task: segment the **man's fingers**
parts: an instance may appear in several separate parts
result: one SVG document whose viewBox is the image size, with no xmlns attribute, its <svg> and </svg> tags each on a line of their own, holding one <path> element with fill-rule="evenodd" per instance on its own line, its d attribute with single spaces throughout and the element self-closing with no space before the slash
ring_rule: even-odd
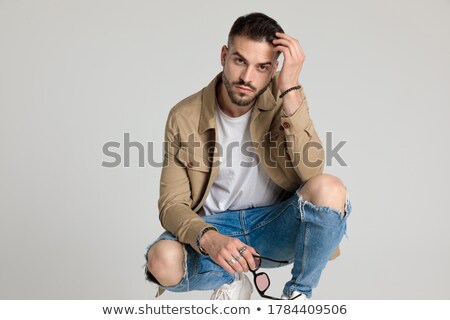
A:
<svg viewBox="0 0 450 320">
<path fill-rule="evenodd" d="M 233 257 L 229 259 L 228 262 L 233 269 L 237 272 L 245 272 L 245 270 L 243 266 L 242 267 L 242 262 L 237 260 L 235 257 Z M 237 258 L 237 255 L 236 256 Z"/>
<path fill-rule="evenodd" d="M 226 258 L 223 259 L 232 270 L 232 272 L 246 272 L 245 268 L 247 267 L 245 262 L 244 260 L 244 264 L 242 266 L 242 261 L 239 260 L 243 260 L 245 259 L 239 258 L 237 260 L 238 255 L 237 251 L 236 253 L 228 254 L 227 253 Z"/>
<path fill-rule="evenodd" d="M 256 267 L 256 263 L 254 257 L 255 256 L 259 256 L 259 255 L 256 250 L 252 247 L 248 247 L 248 253 L 246 253 L 250 256 L 247 258 L 246 259 L 249 264 L 249 266 L 253 271 Z"/>
<path fill-rule="evenodd" d="M 257 255 L 256 250 L 250 246 L 240 241 L 239 239 L 226 236 L 221 236 L 222 241 L 217 242 L 222 245 L 217 246 L 215 252 L 210 253 L 211 258 L 225 270 L 228 272 L 247 272 L 250 268 L 253 269 L 255 268 L 255 262 L 252 255 Z"/>
<path fill-rule="evenodd" d="M 240 266 L 244 272 L 245 272 L 249 271 L 249 267 L 247 259 L 248 259 L 248 255 L 246 255 L 246 253 L 250 247 L 241 242 L 237 244 L 237 245 L 232 252 L 232 254 L 235 260 L 239 262 Z"/>
<path fill-rule="evenodd" d="M 289 48 L 289 51 L 293 57 L 296 57 L 300 59 L 300 60 L 304 60 L 304 53 L 300 43 L 298 40 L 286 34 L 282 33 L 276 33 L 277 39 L 273 40 L 273 44 L 277 46 L 282 45 L 280 46 L 285 46 Z M 286 54 L 286 51 L 282 53 Z"/>
<path fill-rule="evenodd" d="M 275 35 L 278 39 L 293 39 L 292 37 L 285 33 L 280 32 L 276 32 Z"/>
<path fill-rule="evenodd" d="M 291 46 L 285 45 L 282 43 L 277 43 L 279 42 L 273 44 L 277 46 L 274 49 L 275 51 L 279 51 L 283 52 L 284 56 L 289 59 L 290 58 L 294 59 L 294 61 L 303 61 L 304 59 L 304 54 L 302 50 L 298 47 Z"/>
<path fill-rule="evenodd" d="M 248 247 L 249 250 L 253 256 L 259 256 L 259 253 L 252 247 Z"/>
<path fill-rule="evenodd" d="M 298 56 L 301 54 L 299 45 L 300 44 L 295 41 L 283 39 L 275 39 L 277 40 L 273 40 L 273 44 L 277 46 L 283 46 L 288 48 L 292 56 Z"/>
<path fill-rule="evenodd" d="M 232 273 L 236 272 L 226 260 L 222 258 L 219 258 L 216 262 L 225 270 L 228 272 Z"/>
<path fill-rule="evenodd" d="M 280 45 L 279 45 L 274 48 L 274 51 L 277 51 L 282 52 L 285 58 L 285 61 L 287 57 L 288 58 L 292 56 L 290 51 L 288 47 Z"/>
<path fill-rule="evenodd" d="M 245 270 L 248 271 L 248 268 L 253 270 L 256 266 L 253 256 L 256 255 L 258 255 L 256 251 L 253 247 L 246 245 L 245 245 L 239 249 L 242 256 L 241 260 L 245 260 L 247 269 Z"/>
<path fill-rule="evenodd" d="M 244 272 L 247 272 L 248 270 L 248 266 L 247 262 L 245 258 L 242 254 L 237 251 L 236 251 L 234 260 L 237 260 L 241 267 Z"/>
</svg>

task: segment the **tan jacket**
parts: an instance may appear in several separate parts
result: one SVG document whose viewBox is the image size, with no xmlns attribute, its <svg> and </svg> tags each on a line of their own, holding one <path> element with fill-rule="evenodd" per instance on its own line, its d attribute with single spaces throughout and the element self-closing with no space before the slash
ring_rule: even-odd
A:
<svg viewBox="0 0 450 320">
<path fill-rule="evenodd" d="M 202 208 L 211 187 L 219 172 L 219 164 L 216 150 L 216 120 L 215 116 L 216 100 L 216 84 L 222 78 L 220 73 L 206 88 L 178 103 L 170 112 L 166 123 L 164 164 L 160 184 L 160 197 L 158 203 L 162 226 L 177 237 L 180 242 L 190 244 L 197 252 L 196 238 L 203 229 L 209 226 L 200 216 L 203 212 Z M 271 179 L 283 189 L 293 192 L 303 183 L 312 177 L 322 173 L 324 164 L 324 154 L 322 146 L 309 115 L 307 100 L 302 88 L 300 92 L 302 99 L 301 107 L 289 118 L 281 112 L 282 99 L 278 98 L 277 74 L 268 88 L 257 100 L 251 113 L 250 132 L 253 145 L 262 165 Z"/>
</svg>

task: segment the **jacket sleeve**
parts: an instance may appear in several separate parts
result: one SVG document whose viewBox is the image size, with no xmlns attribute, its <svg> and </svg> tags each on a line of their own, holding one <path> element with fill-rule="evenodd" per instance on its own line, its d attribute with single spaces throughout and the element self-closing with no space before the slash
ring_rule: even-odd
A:
<svg viewBox="0 0 450 320">
<path fill-rule="evenodd" d="M 205 223 L 201 217 L 191 209 L 192 202 L 190 184 L 187 172 L 185 167 L 177 158 L 178 151 L 180 150 L 180 144 L 177 124 L 175 115 L 172 111 L 168 117 L 165 132 L 165 141 L 164 160 L 160 182 L 160 196 L 158 202 L 159 214 L 159 218 L 163 228 L 175 235 L 180 242 L 190 244 L 195 250 L 199 251 L 196 243 L 197 235 L 205 228 L 212 225 Z"/>
<path fill-rule="evenodd" d="M 295 171 L 301 180 L 305 182 L 311 178 L 322 173 L 324 168 L 324 152 L 323 147 L 312 122 L 309 115 L 309 109 L 303 86 L 300 90 L 301 100 L 301 105 L 293 115 L 287 116 L 281 108 L 281 124 L 284 130 L 286 143 L 286 150 L 290 158 Z"/>
</svg>

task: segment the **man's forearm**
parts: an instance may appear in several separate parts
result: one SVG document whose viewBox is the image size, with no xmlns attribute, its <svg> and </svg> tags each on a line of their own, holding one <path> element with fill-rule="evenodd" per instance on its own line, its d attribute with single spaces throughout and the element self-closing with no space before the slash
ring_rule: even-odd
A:
<svg viewBox="0 0 450 320">
<path fill-rule="evenodd" d="M 299 90 L 292 90 L 283 96 L 282 101 L 283 110 L 285 114 L 285 115 L 290 116 L 294 114 L 300 107 L 302 103 L 302 97 Z"/>
</svg>

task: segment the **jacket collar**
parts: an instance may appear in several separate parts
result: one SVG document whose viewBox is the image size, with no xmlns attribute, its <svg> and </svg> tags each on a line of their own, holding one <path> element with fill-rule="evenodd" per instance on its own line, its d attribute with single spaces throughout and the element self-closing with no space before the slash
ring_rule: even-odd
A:
<svg viewBox="0 0 450 320">
<path fill-rule="evenodd" d="M 198 129 L 199 133 L 203 133 L 209 129 L 213 129 L 216 127 L 215 116 L 216 111 L 215 109 L 217 101 L 216 94 L 216 87 L 219 81 L 221 81 L 222 73 L 219 73 L 208 85 L 203 91 L 202 98 L 202 104 Z M 254 119 L 260 111 L 264 111 L 271 110 L 276 106 L 276 102 L 275 98 L 272 93 L 272 89 L 273 83 L 271 83 L 264 93 L 258 97 L 253 108 L 252 113 L 258 112 L 251 117 Z"/>
</svg>

